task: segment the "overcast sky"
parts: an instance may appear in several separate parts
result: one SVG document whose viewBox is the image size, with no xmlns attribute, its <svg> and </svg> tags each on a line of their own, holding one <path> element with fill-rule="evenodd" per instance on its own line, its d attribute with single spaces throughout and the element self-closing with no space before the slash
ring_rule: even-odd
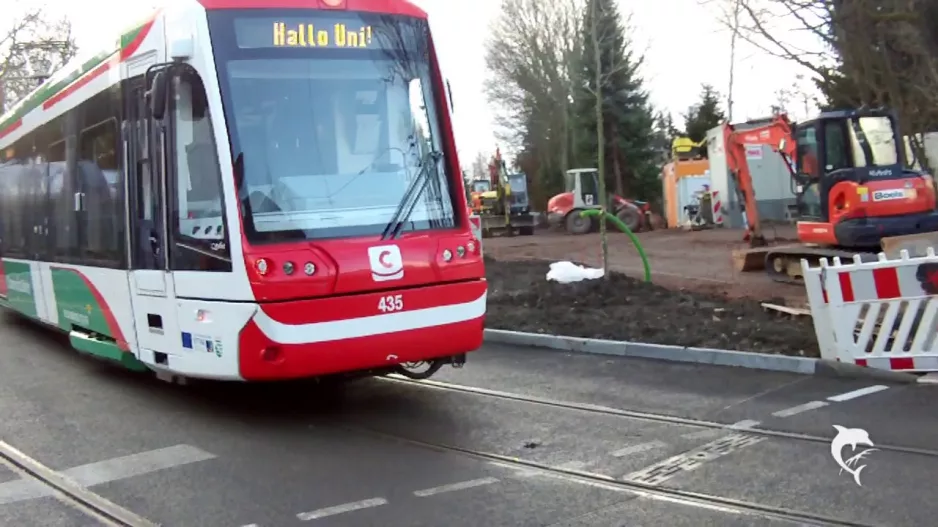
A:
<svg viewBox="0 0 938 527">
<path fill-rule="evenodd" d="M 696 100 L 701 82 L 709 83 L 725 94 L 728 86 L 730 35 L 717 20 L 718 14 L 699 5 L 698 0 L 618 0 L 620 10 L 633 13 L 634 45 L 646 52 L 646 65 L 643 73 L 653 104 L 671 112 L 678 121 L 682 112 Z M 428 12 L 444 71 L 451 81 L 456 112 L 456 136 L 462 165 L 468 166 L 477 152 L 491 153 L 496 145 L 494 134 L 494 114 L 483 93 L 483 84 L 486 74 L 484 62 L 484 44 L 489 23 L 497 15 L 500 0 L 414 0 Z M 768 56 L 743 42 L 737 51 L 734 121 L 766 116 L 775 100 L 775 90 L 789 86 L 799 71 L 796 67 Z M 108 27 L 129 23 L 146 14 L 154 0 L 87 0 L 81 3 L 70 0 L 45 0 L 52 12 L 67 15 L 71 18 L 79 45 L 87 52 L 91 48 L 107 47 L 114 39 L 103 30 L 105 13 Z M 791 110 L 795 119 L 803 118 L 803 109 Z"/>
</svg>

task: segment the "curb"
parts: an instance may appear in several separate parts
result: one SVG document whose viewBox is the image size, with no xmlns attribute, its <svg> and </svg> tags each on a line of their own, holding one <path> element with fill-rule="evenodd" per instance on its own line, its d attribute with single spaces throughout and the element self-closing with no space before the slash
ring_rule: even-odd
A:
<svg viewBox="0 0 938 527">
<path fill-rule="evenodd" d="M 745 368 L 842 378 L 863 378 L 902 383 L 916 383 L 920 377 L 913 374 L 873 369 L 835 361 L 805 357 L 796 357 L 762 353 L 621 341 L 561 336 L 494 329 L 485 329 L 484 342 L 594 354 Z"/>
</svg>

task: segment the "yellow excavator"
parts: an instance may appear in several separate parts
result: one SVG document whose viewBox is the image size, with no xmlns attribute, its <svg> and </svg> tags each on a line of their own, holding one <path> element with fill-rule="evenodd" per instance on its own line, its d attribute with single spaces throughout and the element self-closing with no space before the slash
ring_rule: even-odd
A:
<svg viewBox="0 0 938 527">
<path fill-rule="evenodd" d="M 508 235 L 514 235 L 516 230 L 520 235 L 532 235 L 534 231 L 534 217 L 530 209 L 530 202 L 527 189 L 527 176 L 522 173 L 509 174 L 505 163 L 500 153 L 500 149 L 497 149 L 489 165 L 489 180 L 479 179 L 470 181 L 470 208 L 481 217 L 483 235 L 490 235 L 496 232 L 503 232 Z"/>
<path fill-rule="evenodd" d="M 672 142 L 672 158 L 675 160 L 685 160 L 702 158 L 706 156 L 706 151 L 704 148 L 706 141 L 694 142 L 690 137 L 676 137 Z"/>
</svg>

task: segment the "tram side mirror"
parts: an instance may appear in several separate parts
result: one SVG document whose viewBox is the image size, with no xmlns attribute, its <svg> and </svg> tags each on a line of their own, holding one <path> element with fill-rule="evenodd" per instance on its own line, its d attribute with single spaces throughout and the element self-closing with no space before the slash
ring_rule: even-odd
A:
<svg viewBox="0 0 938 527">
<path fill-rule="evenodd" d="M 157 120 L 163 119 L 166 110 L 167 78 L 163 71 L 159 71 L 154 76 L 151 82 L 150 88 L 148 92 L 148 101 L 152 117 Z"/>
</svg>

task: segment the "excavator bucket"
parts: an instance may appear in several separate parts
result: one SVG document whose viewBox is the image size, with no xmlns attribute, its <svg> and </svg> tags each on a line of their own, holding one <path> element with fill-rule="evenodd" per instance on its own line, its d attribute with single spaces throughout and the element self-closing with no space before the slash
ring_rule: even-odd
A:
<svg viewBox="0 0 938 527">
<path fill-rule="evenodd" d="M 935 252 L 938 253 L 938 232 L 928 232 L 922 233 L 882 238 L 881 243 L 882 251 L 891 259 L 898 258 L 902 250 L 907 250 L 910 257 L 921 256 L 926 256 L 928 248 L 934 248 Z"/>
</svg>

